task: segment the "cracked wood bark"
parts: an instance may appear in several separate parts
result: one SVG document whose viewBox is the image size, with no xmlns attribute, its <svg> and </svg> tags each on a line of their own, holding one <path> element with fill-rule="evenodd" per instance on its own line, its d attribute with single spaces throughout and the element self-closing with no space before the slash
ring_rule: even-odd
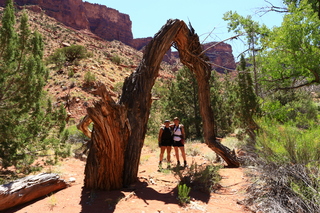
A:
<svg viewBox="0 0 320 213">
<path fill-rule="evenodd" d="M 88 118 L 83 119 L 82 123 L 77 127 L 84 130 L 83 124 L 89 124 L 91 120 L 94 124 L 93 130 L 91 134 L 91 144 L 85 169 L 85 176 L 84 185 L 88 188 L 109 190 L 122 188 L 123 180 L 123 172 L 125 148 L 130 134 L 130 126 L 127 117 L 127 108 L 123 105 L 115 103 L 107 91 L 105 85 L 99 85 L 96 94 L 102 97 L 100 101 L 94 103 L 94 108 L 87 108 Z"/>
<path fill-rule="evenodd" d="M 52 174 L 42 173 L 37 175 L 28 176 L 24 178 L 16 180 L 7 184 L 0 185 L 0 211 L 28 202 L 46 195 L 52 192 L 54 192 L 67 187 L 69 185 L 65 181 L 60 178 L 57 174 Z"/>
<path fill-rule="evenodd" d="M 207 58 L 201 54 L 202 50 L 198 36 L 191 30 L 186 25 L 183 21 L 177 20 L 169 20 L 154 37 L 146 47 L 141 63 L 135 72 L 125 79 L 122 91 L 122 95 L 117 105 L 108 94 L 104 86 L 99 87 L 99 95 L 103 97 L 100 102 L 95 103 L 95 107 L 88 109 L 88 119 L 84 119 L 83 123 L 91 119 L 94 124 L 94 129 L 92 133 L 92 142 L 87 162 L 85 173 L 85 187 L 91 188 L 108 189 L 114 189 L 131 184 L 137 180 L 138 169 L 141 152 L 143 146 L 151 105 L 151 91 L 159 72 L 159 67 L 164 55 L 173 43 L 176 45 L 182 62 L 187 66 L 196 74 L 199 90 L 200 111 L 203 122 L 204 136 L 206 144 L 223 158 L 227 163 L 229 167 L 238 167 L 239 163 L 227 147 L 224 146 L 216 140 L 213 113 L 210 103 L 209 84 L 209 79 L 211 70 L 210 65 L 206 62 Z M 79 127 L 84 128 L 85 125 L 79 124 Z"/>
<path fill-rule="evenodd" d="M 198 84 L 198 92 L 200 112 L 202 118 L 205 143 L 214 151 L 225 160 L 229 167 L 239 167 L 240 164 L 237 158 L 229 148 L 223 145 L 216 139 L 215 131 L 215 126 L 213 110 L 211 105 L 210 98 L 210 88 L 209 81 L 211 73 L 211 66 L 206 62 L 210 60 L 203 54 L 202 55 L 203 50 L 199 41 L 199 37 L 193 31 L 193 29 L 190 29 L 184 24 L 180 31 L 177 34 L 174 40 L 176 48 L 178 49 L 181 62 L 188 67 L 191 71 L 195 73 Z"/>
</svg>

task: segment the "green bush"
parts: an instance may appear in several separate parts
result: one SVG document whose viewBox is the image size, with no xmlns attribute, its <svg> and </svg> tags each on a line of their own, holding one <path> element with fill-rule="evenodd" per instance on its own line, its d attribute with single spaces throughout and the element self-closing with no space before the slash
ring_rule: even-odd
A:
<svg viewBox="0 0 320 213">
<path fill-rule="evenodd" d="M 309 162 L 318 161 L 320 160 L 320 130 L 317 125 L 310 121 L 307 124 L 312 127 L 309 129 L 302 130 L 295 127 L 294 123 L 290 123 L 283 125 L 279 124 L 274 120 L 265 119 L 260 122 L 261 131 L 258 135 L 256 141 L 256 147 L 262 157 L 263 155 L 267 160 L 275 162 L 289 163 L 308 164 Z"/>
<path fill-rule="evenodd" d="M 55 50 L 55 52 L 51 55 L 49 56 L 48 61 L 49 63 L 53 63 L 56 64 L 57 67 L 61 67 L 65 62 L 69 62 L 71 63 L 76 62 L 77 64 L 79 60 L 86 58 L 90 56 L 90 53 L 88 53 L 86 48 L 84 46 L 80 45 L 70 45 L 72 46 L 60 48 Z"/>
<path fill-rule="evenodd" d="M 96 78 L 94 74 L 89 71 L 90 72 L 86 72 L 84 76 L 84 80 L 86 84 L 91 84 L 95 82 Z"/>
<path fill-rule="evenodd" d="M 196 164 L 192 163 L 192 165 L 187 169 L 181 171 L 179 168 L 174 169 L 174 175 L 178 177 L 180 180 L 180 182 L 189 186 L 193 189 L 199 190 L 205 193 L 209 194 L 219 188 L 219 184 L 217 183 L 221 180 L 221 176 L 218 174 L 218 170 L 222 167 L 212 165 L 200 166 Z"/>
<path fill-rule="evenodd" d="M 256 138 L 256 145 L 257 151 L 260 157 L 259 162 L 259 184 L 255 184 L 248 190 L 254 199 L 249 202 L 254 203 L 266 212 L 271 212 L 266 210 L 273 206 L 272 212 L 320 212 L 320 186 L 319 182 L 320 168 L 320 131 L 316 122 L 311 121 L 307 122 L 309 129 L 298 129 L 295 122 L 289 122 L 285 124 L 280 123 L 275 120 L 265 118 L 259 122 L 261 129 Z"/>
<path fill-rule="evenodd" d="M 185 206 L 189 203 L 190 203 L 190 197 L 189 195 L 191 188 L 186 185 L 187 184 L 181 184 L 181 182 L 178 186 L 178 198 L 180 205 Z"/>
<path fill-rule="evenodd" d="M 316 121 L 317 119 L 318 109 L 312 98 L 308 92 L 302 91 L 279 91 L 268 97 L 264 100 L 264 104 L 262 105 L 262 109 L 265 115 L 269 118 L 274 119 L 279 122 L 283 123 L 290 122 L 295 122 L 295 125 L 302 128 L 308 128 L 309 120 Z"/>
<path fill-rule="evenodd" d="M 111 57 L 111 61 L 116 64 L 119 65 L 120 64 L 122 60 L 121 59 L 118 55 L 115 55 Z"/>
</svg>

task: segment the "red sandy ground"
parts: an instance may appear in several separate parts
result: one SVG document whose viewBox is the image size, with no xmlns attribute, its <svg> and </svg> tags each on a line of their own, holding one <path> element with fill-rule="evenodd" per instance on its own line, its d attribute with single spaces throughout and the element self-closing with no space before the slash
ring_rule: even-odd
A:
<svg viewBox="0 0 320 213">
<path fill-rule="evenodd" d="M 71 186 L 46 197 L 3 211 L 6 213 L 18 212 L 16 213 L 42 213 L 46 212 L 75 213 L 79 212 L 86 213 L 106 213 L 110 212 L 121 213 L 165 213 L 192 212 L 196 213 L 201 212 L 224 213 L 239 213 L 250 212 L 237 203 L 245 197 L 245 188 L 250 184 L 244 174 L 244 169 L 240 168 L 232 169 L 221 169 L 220 174 L 222 178 L 221 182 L 222 188 L 215 192 L 208 195 L 202 192 L 192 191 L 190 194 L 192 201 L 188 206 L 184 207 L 179 206 L 177 198 L 177 189 L 178 179 L 171 173 L 157 172 L 158 156 L 158 152 L 153 153 L 144 149 L 141 159 L 144 159 L 140 166 L 138 175 L 139 181 L 125 189 L 107 192 L 96 190 L 92 191 L 84 189 L 83 185 L 85 162 L 72 158 L 65 159 L 58 168 L 58 169 L 62 178 L 68 181 L 71 176 L 77 180 Z M 201 156 L 187 156 L 189 162 L 206 163 L 206 160 Z M 196 146 L 201 149 L 201 153 L 206 153 L 213 152 L 203 144 L 186 144 L 190 146 Z M 172 159 L 176 159 L 172 151 Z M 53 172 L 57 168 L 52 168 Z"/>
</svg>

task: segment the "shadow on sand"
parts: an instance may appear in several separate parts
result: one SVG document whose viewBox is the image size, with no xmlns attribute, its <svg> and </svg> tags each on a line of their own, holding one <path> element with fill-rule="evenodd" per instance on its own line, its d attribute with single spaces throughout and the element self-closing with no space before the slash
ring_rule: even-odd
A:
<svg viewBox="0 0 320 213">
<path fill-rule="evenodd" d="M 91 190 L 84 188 L 82 190 L 81 200 L 80 203 L 82 207 L 81 213 L 93 213 L 91 212 L 100 213 L 111 213 L 116 211 L 117 205 L 119 201 L 124 200 L 126 195 L 134 192 L 134 197 L 137 199 L 141 199 L 146 205 L 150 205 L 150 201 L 155 200 L 163 202 L 163 205 L 168 204 L 174 204 L 179 205 L 178 196 L 178 190 L 177 186 L 170 191 L 166 193 L 161 193 L 149 186 L 147 182 L 143 181 L 139 181 L 133 184 L 128 188 L 124 188 L 120 190 L 105 191 L 99 190 Z M 210 194 L 203 193 L 197 190 L 191 190 L 190 197 L 201 202 L 208 203 L 210 199 Z"/>
</svg>

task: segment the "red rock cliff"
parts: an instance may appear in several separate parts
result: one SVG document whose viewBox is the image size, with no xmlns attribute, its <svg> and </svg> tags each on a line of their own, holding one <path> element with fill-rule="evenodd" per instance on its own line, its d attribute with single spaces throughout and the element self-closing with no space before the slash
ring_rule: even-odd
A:
<svg viewBox="0 0 320 213">
<path fill-rule="evenodd" d="M 212 67 L 221 73 L 224 73 L 225 69 L 223 67 L 233 70 L 235 70 L 236 66 L 233 54 L 231 45 L 222 42 L 222 43 L 215 42 L 211 42 L 203 45 L 204 50 L 205 50 L 210 47 L 212 47 L 211 48 L 207 50 L 205 54 L 209 57 L 210 61 L 213 62 Z M 226 70 L 229 71 L 231 70 Z"/>
<path fill-rule="evenodd" d="M 76 29 L 84 29 L 91 30 L 91 32 L 106 40 L 118 40 L 139 50 L 140 50 L 152 39 L 151 37 L 134 39 L 132 33 L 132 24 L 129 15 L 121 13 L 115 9 L 109 8 L 103 5 L 93 4 L 79 0 L 14 0 L 14 3 L 19 6 L 28 5 L 36 5 L 39 7 L 48 15 L 69 26 Z M 212 62 L 218 66 L 213 65 L 211 66 L 219 72 L 224 72 L 223 66 L 229 69 L 235 69 L 236 65 L 233 57 L 231 45 L 224 43 L 220 43 L 205 52 Z M 171 53 L 170 48 L 164 58 L 164 60 L 170 63 L 172 58 L 177 57 L 177 53 Z M 204 49 L 217 43 L 215 42 L 204 44 Z M 0 6 L 4 7 L 6 0 L 0 0 Z"/>
<path fill-rule="evenodd" d="M 83 29 L 89 29 L 95 34 L 106 40 L 118 40 L 126 44 L 130 45 L 133 39 L 132 33 L 131 29 L 132 25 L 129 15 L 121 13 L 115 9 L 109 8 L 103 5 L 93 4 L 79 0 L 14 0 L 14 3 L 19 6 L 28 5 L 38 5 L 48 15 L 54 18 L 58 21 L 66 25 L 78 30 Z M 0 6 L 4 7 L 7 0 L 0 0 Z"/>
<path fill-rule="evenodd" d="M 84 12 L 85 12 L 84 7 L 82 0 L 14 0 L 14 4 L 21 6 L 26 5 L 36 5 L 40 6 L 45 13 L 50 16 L 54 18 L 68 26 L 72 27 L 76 29 L 89 29 L 89 24 Z M 0 5 L 4 7 L 7 0 L 0 0 Z"/>
<path fill-rule="evenodd" d="M 121 13 L 115 9 L 109 8 L 105 6 L 97 4 L 92 4 L 84 1 L 85 14 L 89 22 L 90 30 L 95 34 L 106 40 L 118 40 L 126 44 L 131 45 L 133 39 L 132 30 L 132 23 L 130 19 L 129 15 Z"/>
</svg>

